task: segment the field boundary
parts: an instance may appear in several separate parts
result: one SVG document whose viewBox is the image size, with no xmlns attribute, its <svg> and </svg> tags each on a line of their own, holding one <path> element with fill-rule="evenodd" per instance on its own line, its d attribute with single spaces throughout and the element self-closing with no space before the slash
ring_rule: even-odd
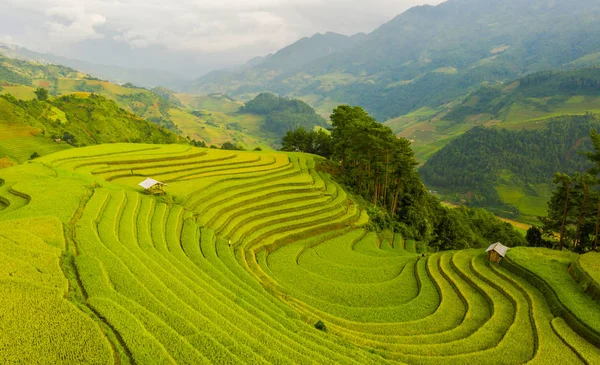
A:
<svg viewBox="0 0 600 365">
<path fill-rule="evenodd" d="M 548 303 L 552 314 L 558 317 L 562 317 L 569 326 L 579 335 L 600 349 L 600 335 L 583 322 L 578 319 L 567 307 L 565 307 L 552 287 L 540 277 L 536 274 L 525 268 L 511 261 L 509 258 L 505 257 L 502 261 L 500 265 L 509 271 L 531 283 L 541 291 Z"/>
<path fill-rule="evenodd" d="M 569 273 L 573 278 L 583 289 L 583 290 L 595 300 L 600 302 L 600 284 L 593 279 L 589 273 L 584 270 L 580 263 L 580 255 L 569 267 Z"/>
</svg>

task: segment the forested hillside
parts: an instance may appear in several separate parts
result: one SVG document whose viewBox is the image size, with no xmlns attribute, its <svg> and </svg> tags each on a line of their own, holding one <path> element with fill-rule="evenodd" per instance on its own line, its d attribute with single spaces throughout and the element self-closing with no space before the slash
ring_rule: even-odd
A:
<svg viewBox="0 0 600 365">
<path fill-rule="evenodd" d="M 10 94 L 21 100 L 32 100 L 36 98 L 35 91 L 37 87 L 46 88 L 52 96 L 76 94 L 81 96 L 91 94 L 100 95 L 112 100 L 120 107 L 155 124 L 185 137 L 211 145 L 219 146 L 229 142 L 250 149 L 258 147 L 270 149 L 276 147 L 286 131 L 302 126 L 311 129 L 315 126 L 326 126 L 327 122 L 303 101 L 278 97 L 271 94 L 260 95 L 245 109 L 243 103 L 221 94 L 201 95 L 179 94 L 165 87 L 156 87 L 150 90 L 128 83 L 120 85 L 97 79 L 66 67 L 10 58 L 0 55 L 0 76 L 0 95 Z"/>
<path fill-rule="evenodd" d="M 269 91 L 284 95 L 303 98 L 322 112 L 329 112 L 338 104 L 346 103 L 363 106 L 380 121 L 406 114 L 422 107 L 437 108 L 476 89 L 483 83 L 511 80 L 526 74 L 571 65 L 582 67 L 597 63 L 600 58 L 600 25 L 597 21 L 600 11 L 600 4 L 594 0 L 571 0 L 556 2 L 541 0 L 450 0 L 437 6 L 421 6 L 410 9 L 366 36 L 350 48 L 333 52 L 304 65 L 299 70 L 289 71 L 258 65 L 231 72 L 220 72 L 197 81 L 192 89 L 197 93 L 224 92 L 242 98 L 257 92 Z"/>
<path fill-rule="evenodd" d="M 410 139 L 418 157 L 422 162 L 426 161 L 445 145 L 473 127 L 478 125 L 503 128 L 514 130 L 543 128 L 545 124 L 554 118 L 567 115 L 584 115 L 588 113 L 600 113 L 600 68 L 594 67 L 561 71 L 547 71 L 533 74 L 505 83 L 497 83 L 484 86 L 475 91 L 462 100 L 437 109 L 424 108 L 405 116 L 388 121 L 384 123 L 400 136 Z"/>
<path fill-rule="evenodd" d="M 420 173 L 426 185 L 458 201 L 464 200 L 473 205 L 482 206 L 515 215 L 545 215 L 545 203 L 549 197 L 549 185 L 556 171 L 568 173 L 587 169 L 591 164 L 578 152 L 587 150 L 591 147 L 590 130 L 600 128 L 600 120 L 591 114 L 584 116 L 568 116 L 552 119 L 545 128 L 539 129 L 512 131 L 508 129 L 475 127 L 451 142 L 437 153 L 421 167 Z"/>
<path fill-rule="evenodd" d="M 600 68 L 596 67 L 565 71 L 550 71 L 537 73 L 526 76 L 506 85 L 486 86 L 473 93 L 460 105 L 442 118 L 457 122 L 464 122 L 466 118 L 480 114 L 491 115 L 493 119 L 499 120 L 525 123 L 530 121 L 525 114 L 526 111 L 538 112 L 538 120 L 551 115 L 562 107 L 570 106 L 574 112 L 578 105 L 577 100 L 571 98 L 575 96 L 583 97 L 581 101 L 587 101 L 587 105 L 582 106 L 580 113 L 584 113 L 585 108 L 589 111 L 600 107 Z M 518 119 L 513 115 L 517 106 L 521 109 L 522 118 Z"/>
<path fill-rule="evenodd" d="M 315 110 L 303 101 L 281 97 L 268 93 L 260 93 L 257 97 L 250 101 L 240 108 L 240 113 L 249 113 L 267 116 L 265 126 L 268 130 L 281 136 L 286 132 L 302 127 L 311 131 L 316 126 L 324 127 L 328 124 L 322 117 L 316 114 Z"/>
<path fill-rule="evenodd" d="M 185 141 L 183 138 L 161 127 L 152 124 L 118 107 L 115 102 L 96 94 L 86 95 L 69 95 L 45 101 L 38 100 L 26 101 L 19 100 L 9 95 L 0 95 L 0 160 L 19 162 L 71 147 L 93 145 L 103 143 L 126 142 L 171 144 Z"/>
</svg>

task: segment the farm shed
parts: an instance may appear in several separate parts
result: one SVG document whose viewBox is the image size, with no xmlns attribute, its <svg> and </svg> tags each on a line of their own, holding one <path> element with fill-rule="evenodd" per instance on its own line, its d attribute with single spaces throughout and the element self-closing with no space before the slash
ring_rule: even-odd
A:
<svg viewBox="0 0 600 365">
<path fill-rule="evenodd" d="M 493 262 L 500 263 L 500 262 L 506 254 L 506 253 L 509 248 L 503 245 L 499 242 L 498 242 L 489 246 L 489 248 L 485 251 L 488 252 L 488 258 L 490 262 Z"/>
<path fill-rule="evenodd" d="M 168 185 L 156 180 L 149 178 L 138 184 L 138 185 L 145 189 L 146 194 L 152 194 L 163 195 L 165 194 L 164 189 L 163 191 L 164 186 L 168 186 Z"/>
</svg>

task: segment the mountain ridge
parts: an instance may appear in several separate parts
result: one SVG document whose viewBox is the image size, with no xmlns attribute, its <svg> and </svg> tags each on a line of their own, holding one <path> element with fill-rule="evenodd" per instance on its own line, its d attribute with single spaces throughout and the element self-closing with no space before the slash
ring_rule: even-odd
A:
<svg viewBox="0 0 600 365">
<path fill-rule="evenodd" d="M 424 106 L 436 107 L 466 94 L 483 83 L 513 79 L 525 74 L 563 66 L 600 51 L 600 41 L 591 35 L 600 33 L 600 26 L 594 21 L 600 13 L 600 5 L 590 0 L 558 2 L 546 2 L 538 0 L 500 2 L 495 0 L 479 1 L 451 0 L 435 6 L 423 6 L 409 9 L 367 35 L 353 47 L 311 61 L 297 71 L 287 75 L 270 68 L 271 74 L 257 66 L 241 72 L 221 72 L 193 82 L 191 90 L 204 93 L 214 91 L 229 94 L 244 100 L 264 91 L 300 98 L 312 104 L 322 112 L 330 111 L 332 105 L 344 103 L 362 105 L 380 121 L 408 113 Z"/>
</svg>

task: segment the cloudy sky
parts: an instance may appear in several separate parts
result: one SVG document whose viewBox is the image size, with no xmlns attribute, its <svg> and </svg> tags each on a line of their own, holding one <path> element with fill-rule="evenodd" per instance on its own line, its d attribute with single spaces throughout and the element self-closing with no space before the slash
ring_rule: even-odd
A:
<svg viewBox="0 0 600 365">
<path fill-rule="evenodd" d="M 412 6 L 424 4 L 439 4 L 442 0 L 310 0 L 0 0 L 0 42 L 18 44 L 34 50 L 99 63 L 135 67 L 171 69 L 190 67 L 190 61 L 197 65 L 195 72 L 238 64 L 252 57 L 273 52 L 301 38 L 319 32 L 331 31 L 346 34 L 369 32 Z"/>
</svg>

